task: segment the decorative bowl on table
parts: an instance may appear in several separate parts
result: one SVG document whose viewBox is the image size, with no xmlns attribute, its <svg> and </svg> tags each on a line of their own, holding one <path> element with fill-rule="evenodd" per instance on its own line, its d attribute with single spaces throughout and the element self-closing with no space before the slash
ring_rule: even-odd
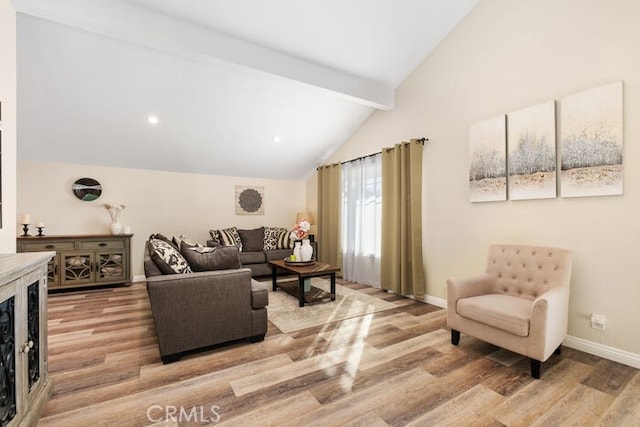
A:
<svg viewBox="0 0 640 427">
<path fill-rule="evenodd" d="M 285 264 L 289 265 L 302 266 L 309 266 L 315 264 L 315 260 L 313 257 L 311 260 L 307 261 L 294 261 L 290 260 L 290 257 L 285 257 L 284 260 Z"/>
</svg>

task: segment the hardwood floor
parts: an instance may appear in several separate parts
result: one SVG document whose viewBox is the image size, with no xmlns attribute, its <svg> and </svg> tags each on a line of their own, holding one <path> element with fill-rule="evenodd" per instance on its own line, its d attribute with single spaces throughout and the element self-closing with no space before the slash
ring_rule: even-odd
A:
<svg viewBox="0 0 640 427">
<path fill-rule="evenodd" d="M 527 360 L 462 334 L 459 348 L 450 344 L 444 309 L 355 284 L 345 285 L 396 304 L 394 309 L 284 335 L 270 323 L 265 341 L 254 344 L 244 342 L 186 356 L 175 364 L 161 365 L 145 285 L 137 282 L 134 286 L 49 295 L 49 368 L 55 390 L 38 425 L 82 426 L 193 425 L 215 424 L 248 426 L 271 425 L 286 426 L 487 425 L 491 426 L 560 425 L 598 425 L 627 426 L 640 425 L 640 370 L 567 348 L 542 365 L 542 380 L 531 379 Z"/>
</svg>

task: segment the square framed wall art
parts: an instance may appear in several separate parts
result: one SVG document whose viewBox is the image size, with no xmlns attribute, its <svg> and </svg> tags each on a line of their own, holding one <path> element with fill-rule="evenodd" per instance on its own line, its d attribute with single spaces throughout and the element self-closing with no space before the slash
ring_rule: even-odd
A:
<svg viewBox="0 0 640 427">
<path fill-rule="evenodd" d="M 241 186 L 235 185 L 235 211 L 236 215 L 264 215 L 264 186 Z"/>
</svg>

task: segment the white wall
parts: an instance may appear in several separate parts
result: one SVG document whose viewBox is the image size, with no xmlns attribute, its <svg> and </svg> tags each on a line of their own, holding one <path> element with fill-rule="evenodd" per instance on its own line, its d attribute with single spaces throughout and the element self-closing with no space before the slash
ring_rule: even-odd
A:
<svg viewBox="0 0 640 427">
<path fill-rule="evenodd" d="M 2 197 L 2 229 L 0 229 L 0 253 L 15 253 L 15 231 L 16 215 L 15 211 L 16 201 L 16 12 L 8 0 L 0 0 L 0 101 L 2 105 L 2 129 L 1 163 L 2 187 L 1 191 Z"/>
<path fill-rule="evenodd" d="M 144 249 L 144 243 L 150 234 L 159 232 L 169 237 L 185 234 L 193 240 L 204 244 L 209 237 L 208 231 L 213 228 L 223 228 L 231 226 L 248 229 L 264 226 L 277 226 L 292 228 L 295 222 L 297 212 L 305 210 L 305 183 L 301 181 L 289 181 L 206 175 L 81 165 L 20 161 L 18 165 L 18 216 L 29 212 L 32 223 L 44 222 L 46 235 L 108 233 L 110 218 L 103 206 L 105 202 L 122 204 L 126 206 L 119 219 L 123 226 L 130 226 L 134 235 L 132 242 L 132 269 L 134 275 L 143 275 L 142 261 Z M 235 185 L 263 186 L 265 193 L 265 215 L 235 215 Z M 71 191 L 72 182 L 81 177 L 90 177 L 98 180 L 103 186 L 102 196 L 94 202 L 83 202 L 76 198 Z"/>
<path fill-rule="evenodd" d="M 327 163 L 364 155 L 409 138 L 425 136 L 431 138 L 424 151 L 424 197 L 423 236 L 428 295 L 446 298 L 446 277 L 483 271 L 488 244 L 516 242 L 564 247 L 574 251 L 569 335 L 639 355 L 640 253 L 637 242 L 640 237 L 640 122 L 636 119 L 640 111 L 640 24 L 640 3 L 635 0 L 520 0 L 482 0 L 463 21 L 397 90 L 397 108 L 390 112 L 376 112 Z M 624 80 L 624 177 L 624 196 L 477 203 L 468 203 L 468 130 L 472 123 L 608 83 Z M 592 312 L 607 315 L 607 331 L 601 332 L 590 328 L 589 317 Z"/>
</svg>

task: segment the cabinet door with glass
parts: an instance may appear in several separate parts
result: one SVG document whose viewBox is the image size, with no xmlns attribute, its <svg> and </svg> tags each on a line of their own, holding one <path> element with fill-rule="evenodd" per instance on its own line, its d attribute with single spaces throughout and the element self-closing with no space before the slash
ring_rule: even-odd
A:
<svg viewBox="0 0 640 427">
<path fill-rule="evenodd" d="M 82 251 L 74 251 L 72 252 L 66 252 L 61 254 L 61 284 L 65 286 L 74 285 L 88 284 L 94 281 L 93 279 L 94 275 L 93 272 L 94 268 L 93 261 L 93 253 L 90 251 L 80 252 Z"/>
<path fill-rule="evenodd" d="M 95 280 L 97 282 L 105 282 L 122 281 L 126 280 L 126 268 L 125 264 L 126 254 L 122 251 L 113 250 L 111 251 L 100 251 L 96 252 L 96 267 L 95 271 L 96 275 Z"/>
<path fill-rule="evenodd" d="M 52 385 L 47 372 L 47 295 L 46 264 L 53 254 L 49 251 L 47 255 L 28 254 L 28 256 L 15 255 L 7 262 L 7 257 L 0 261 L 0 426 L 31 426 L 36 424 L 52 389 Z"/>
</svg>

